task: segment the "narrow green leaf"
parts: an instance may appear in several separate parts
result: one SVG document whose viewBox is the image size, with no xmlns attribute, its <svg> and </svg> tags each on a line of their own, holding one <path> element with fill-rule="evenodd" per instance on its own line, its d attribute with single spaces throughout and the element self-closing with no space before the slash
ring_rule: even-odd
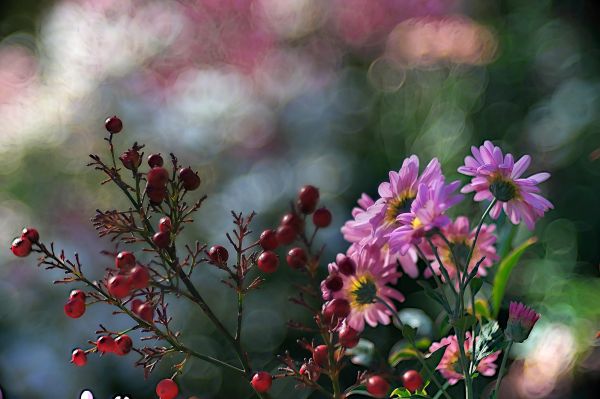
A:
<svg viewBox="0 0 600 399">
<path fill-rule="evenodd" d="M 415 359 L 417 355 L 416 351 L 411 347 L 409 346 L 408 342 L 402 340 L 393 346 L 388 357 L 388 363 L 393 367 L 397 366 L 401 362 L 406 360 Z"/>
<path fill-rule="evenodd" d="M 470 287 L 473 293 L 473 296 L 475 296 L 481 288 L 483 284 L 483 281 L 479 278 L 475 278 L 471 280 Z"/>
<path fill-rule="evenodd" d="M 446 346 L 440 348 L 425 358 L 425 362 L 430 370 L 434 372 L 436 368 L 440 362 L 446 350 Z M 424 367 L 421 371 L 422 377 L 426 380 L 431 380 L 433 376 L 427 371 Z"/>
<path fill-rule="evenodd" d="M 503 332 L 496 321 L 491 321 L 483 326 L 477 340 L 477 353 L 475 359 L 476 366 L 481 360 L 495 352 L 503 349 L 505 345 L 504 333 Z"/>
</svg>

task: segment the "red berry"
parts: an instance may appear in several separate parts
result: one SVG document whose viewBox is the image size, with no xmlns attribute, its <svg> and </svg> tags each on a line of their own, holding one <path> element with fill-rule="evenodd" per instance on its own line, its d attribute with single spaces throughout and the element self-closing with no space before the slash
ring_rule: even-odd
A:
<svg viewBox="0 0 600 399">
<path fill-rule="evenodd" d="M 140 166 L 141 162 L 141 157 L 138 151 L 132 148 L 126 151 L 119 156 L 119 158 L 126 169 L 132 170 L 136 169 Z"/>
<path fill-rule="evenodd" d="M 115 265 L 118 269 L 128 271 L 136 265 L 136 259 L 134 254 L 128 251 L 120 251 L 115 258 Z"/>
<path fill-rule="evenodd" d="M 252 379 L 251 384 L 255 391 L 261 393 L 267 392 L 271 388 L 272 382 L 272 377 L 269 373 L 264 371 L 260 371 L 255 374 Z"/>
<path fill-rule="evenodd" d="M 149 323 L 153 323 L 154 312 L 154 308 L 151 303 L 146 302 L 137 307 L 137 313 L 139 317 Z"/>
<path fill-rule="evenodd" d="M 306 264 L 308 259 L 306 254 L 304 250 L 298 246 L 294 248 L 290 249 L 286 257 L 287 262 L 290 267 L 297 269 L 304 267 Z"/>
<path fill-rule="evenodd" d="M 159 231 L 162 232 L 170 232 L 172 228 L 171 218 L 170 220 L 170 218 L 165 216 L 166 217 L 162 217 L 159 221 Z"/>
<path fill-rule="evenodd" d="M 326 278 L 325 282 L 325 286 L 331 291 L 336 292 L 342 289 L 343 287 L 343 282 L 342 278 L 338 275 L 331 275 Z"/>
<path fill-rule="evenodd" d="M 163 379 L 157 384 L 156 389 L 156 393 L 160 399 L 174 399 L 178 395 L 179 391 L 177 384 L 171 379 Z"/>
<path fill-rule="evenodd" d="M 166 232 L 158 232 L 153 235 L 152 240 L 157 247 L 161 249 L 164 249 L 169 247 L 170 241 L 170 233 Z"/>
<path fill-rule="evenodd" d="M 133 299 L 131 303 L 131 309 L 133 313 L 139 314 L 139 308 L 144 302 L 138 299 Z"/>
<path fill-rule="evenodd" d="M 72 352 L 71 363 L 75 364 L 77 366 L 81 367 L 87 364 L 87 356 L 84 350 L 77 348 Z"/>
<path fill-rule="evenodd" d="M 274 252 L 270 251 L 264 251 L 259 255 L 257 262 L 258 267 L 262 272 L 267 273 L 272 273 L 276 271 L 278 267 L 279 263 L 278 257 Z"/>
<path fill-rule="evenodd" d="M 313 349 L 313 359 L 318 366 L 324 367 L 328 362 L 328 347 L 325 345 L 320 345 Z"/>
<path fill-rule="evenodd" d="M 133 344 L 131 338 L 127 335 L 122 335 L 118 336 L 115 340 L 116 352 L 120 356 L 128 354 L 131 350 Z"/>
<path fill-rule="evenodd" d="M 339 298 L 335 298 L 326 304 L 325 308 L 328 314 L 339 319 L 343 319 L 349 315 L 350 311 L 350 305 L 348 301 L 344 299 Z"/>
<path fill-rule="evenodd" d="M 313 221 L 314 225 L 320 228 L 324 228 L 328 227 L 331 223 L 332 219 L 332 215 L 330 211 L 326 208 L 318 208 L 313 215 Z"/>
<path fill-rule="evenodd" d="M 303 363 L 299 371 L 300 374 L 304 376 L 310 380 L 315 382 L 319 379 L 321 372 L 320 368 L 313 362 Z"/>
<path fill-rule="evenodd" d="M 271 229 L 267 229 L 262 232 L 260 236 L 259 242 L 261 246 L 264 250 L 273 250 L 277 248 L 279 244 L 277 239 L 277 235 L 276 231 Z"/>
<path fill-rule="evenodd" d="M 348 348 L 353 348 L 357 346 L 360 338 L 359 332 L 347 325 L 345 323 L 340 329 L 338 333 L 339 342 L 343 347 Z"/>
<path fill-rule="evenodd" d="M 377 398 L 381 398 L 385 397 L 390 388 L 390 384 L 386 380 L 379 376 L 372 376 L 367 380 L 366 385 L 367 391 L 372 395 Z"/>
<path fill-rule="evenodd" d="M 96 344 L 98 351 L 102 353 L 115 352 L 117 349 L 115 342 L 115 341 L 111 336 L 107 335 L 106 336 L 102 336 L 97 340 Z"/>
<path fill-rule="evenodd" d="M 131 290 L 142 289 L 147 288 L 149 284 L 150 276 L 148 271 L 146 267 L 139 265 L 137 265 L 131 269 L 129 277 L 129 282 Z"/>
<path fill-rule="evenodd" d="M 86 308 L 85 302 L 78 299 L 74 298 L 68 300 L 64 307 L 64 311 L 67 316 L 73 318 L 78 318 L 82 316 L 85 312 Z"/>
<path fill-rule="evenodd" d="M 296 233 L 297 233 L 301 232 L 304 226 L 304 222 L 297 214 L 291 213 L 286 213 L 282 218 L 280 224 L 282 226 L 289 226 L 293 228 Z"/>
<path fill-rule="evenodd" d="M 129 279 L 124 275 L 119 274 L 113 276 L 108 279 L 107 283 L 107 287 L 109 294 L 118 299 L 124 298 L 128 296 L 130 292 L 132 287 L 131 287 Z"/>
<path fill-rule="evenodd" d="M 336 260 L 336 262 L 338 266 L 338 270 L 343 274 L 348 276 L 353 275 L 355 274 L 356 270 L 356 263 L 350 257 L 343 255 Z"/>
<path fill-rule="evenodd" d="M 411 392 L 415 392 L 423 387 L 423 379 L 419 372 L 415 370 L 408 370 L 403 374 L 402 378 L 402 382 L 405 388 Z"/>
<path fill-rule="evenodd" d="M 72 299 L 81 301 L 85 303 L 86 297 L 86 295 L 84 291 L 80 290 L 72 290 L 70 294 L 69 299 Z"/>
<path fill-rule="evenodd" d="M 147 178 L 148 185 L 155 187 L 161 187 L 166 185 L 169 179 L 169 175 L 166 169 L 162 167 L 154 167 L 148 171 L 146 178 Z"/>
<path fill-rule="evenodd" d="M 224 247 L 220 245 L 215 245 L 210 248 L 208 252 L 209 257 L 212 263 L 219 264 L 226 263 L 228 259 L 229 255 L 227 249 Z"/>
<path fill-rule="evenodd" d="M 122 129 L 123 125 L 121 120 L 116 116 L 111 116 L 105 120 L 105 126 L 106 130 L 112 134 L 116 134 L 120 132 Z"/>
<path fill-rule="evenodd" d="M 147 185 L 145 191 L 146 189 L 146 194 L 152 204 L 158 205 L 167 198 L 168 193 L 165 186 L 157 186 Z"/>
<path fill-rule="evenodd" d="M 306 185 L 301 188 L 298 197 L 298 207 L 302 213 L 308 214 L 313 213 L 315 209 L 319 200 L 319 190 L 315 187 L 311 185 Z"/>
<path fill-rule="evenodd" d="M 289 226 L 279 226 L 276 232 L 276 237 L 279 244 L 283 245 L 287 245 L 292 243 L 295 239 L 297 234 L 295 229 L 293 227 Z"/>
<path fill-rule="evenodd" d="M 26 238 L 32 243 L 37 243 L 39 240 L 39 234 L 37 230 L 35 228 L 27 227 L 22 230 L 22 234 L 21 236 L 22 238 Z"/>
<path fill-rule="evenodd" d="M 199 176 L 192 169 L 188 167 L 189 168 L 183 168 L 179 170 L 178 175 L 179 179 L 182 183 L 185 190 L 192 191 L 196 189 L 200 186 L 201 181 Z"/>
<path fill-rule="evenodd" d="M 164 161 L 160 153 L 156 153 L 158 154 L 150 154 L 147 159 L 148 163 L 148 164 L 151 168 L 164 166 L 163 165 Z"/>
<path fill-rule="evenodd" d="M 24 257 L 28 255 L 31 251 L 32 244 L 30 240 L 24 237 L 19 237 L 12 241 L 11 250 L 15 256 L 20 257 Z"/>
</svg>

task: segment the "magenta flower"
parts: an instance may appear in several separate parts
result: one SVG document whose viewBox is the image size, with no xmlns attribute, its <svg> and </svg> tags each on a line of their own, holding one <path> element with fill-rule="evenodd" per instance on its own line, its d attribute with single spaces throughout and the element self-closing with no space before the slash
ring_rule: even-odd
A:
<svg viewBox="0 0 600 399">
<path fill-rule="evenodd" d="M 525 341 L 528 337 L 535 324 L 539 320 L 540 316 L 538 313 L 521 303 L 515 302 L 511 302 L 509 306 L 509 317 L 505 333 L 508 339 L 518 343 Z"/>
<path fill-rule="evenodd" d="M 450 277 L 453 279 L 459 275 L 458 270 L 463 270 L 466 259 L 475 237 L 476 228 L 470 230 L 468 217 L 460 216 L 453 222 L 441 228 L 441 231 L 453 247 L 454 257 L 446 242 L 441 238 L 435 235 L 432 239 L 434 245 L 437 249 L 440 259 L 447 270 Z M 480 265 L 477 273 L 478 277 L 487 275 L 487 268 L 491 267 L 498 258 L 495 247 L 496 240 L 495 231 L 495 225 L 489 225 L 483 224 L 481 228 L 469 267 L 469 273 L 481 258 L 486 257 Z M 428 246 L 424 246 L 423 250 L 430 261 L 433 269 L 439 274 L 440 266 L 434 254 Z M 460 265 L 458 268 L 455 262 L 455 256 Z"/>
<path fill-rule="evenodd" d="M 452 385 L 456 384 L 459 380 L 465 378 L 461 372 L 460 361 L 460 352 L 458 340 L 455 334 L 442 339 L 440 342 L 433 343 L 429 348 L 429 352 L 432 353 L 445 347 L 445 351 L 440 362 L 436 368 L 448 382 Z M 494 362 L 496 361 L 500 353 L 500 351 L 491 354 L 482 359 L 477 366 L 477 371 L 484 376 L 492 376 L 496 373 L 497 366 Z M 472 339 L 470 333 L 467 331 L 464 346 L 467 357 L 471 356 Z"/>
<path fill-rule="evenodd" d="M 498 201 L 491 210 L 490 215 L 496 220 L 503 209 L 513 225 L 523 221 L 530 230 L 534 228 L 535 222 L 538 218 L 542 217 L 546 211 L 553 208 L 552 204 L 539 194 L 541 190 L 536 186 L 550 177 L 549 172 L 538 173 L 526 178 L 520 178 L 531 162 L 531 157 L 527 154 L 515 162 L 513 156 L 509 153 L 504 156 L 500 148 L 487 141 L 480 148 L 472 147 L 472 156 L 466 156 L 465 165 L 458 168 L 459 172 L 468 176 L 473 176 L 470 183 L 461 189 L 462 193 L 475 192 L 474 201 L 481 201 L 496 198 Z"/>
<path fill-rule="evenodd" d="M 334 291 L 328 289 L 322 284 L 324 297 L 345 299 L 349 302 L 351 310 L 346 319 L 347 325 L 359 332 L 363 330 L 366 323 L 373 327 L 379 324 L 388 325 L 391 320 L 391 311 L 383 304 L 375 301 L 375 297 L 380 298 L 395 310 L 394 300 L 400 302 L 404 301 L 404 296 L 398 291 L 390 286 L 395 284 L 402 273 L 397 271 L 395 263 L 385 263 L 381 258 L 381 250 L 376 247 L 364 247 L 348 255 L 353 260 L 356 267 L 353 274 L 345 274 L 340 271 L 338 265 L 334 263 L 329 265 L 330 274 L 341 277 L 341 288 Z"/>
</svg>

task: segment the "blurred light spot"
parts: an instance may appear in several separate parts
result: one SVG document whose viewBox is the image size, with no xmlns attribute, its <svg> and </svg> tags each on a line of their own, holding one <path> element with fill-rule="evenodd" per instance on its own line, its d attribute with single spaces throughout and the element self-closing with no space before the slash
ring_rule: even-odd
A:
<svg viewBox="0 0 600 399">
<path fill-rule="evenodd" d="M 244 329 L 242 339 L 246 348 L 251 351 L 268 352 L 275 350 L 284 341 L 286 330 L 285 325 L 285 321 L 281 315 L 280 311 L 265 309 L 249 311 L 246 315 L 244 321 Z"/>
<path fill-rule="evenodd" d="M 278 0 L 259 0 L 260 7 L 268 24 L 281 36 L 288 39 L 298 38 L 304 36 L 317 28 L 324 22 L 327 15 L 326 3 L 319 0 L 288 0 L 284 1 Z"/>
<path fill-rule="evenodd" d="M 384 92 L 393 92 L 399 90 L 406 78 L 406 74 L 404 70 L 399 68 L 395 68 L 389 59 L 381 57 L 371 63 L 368 72 L 368 78 L 372 85 L 377 89 Z"/>
</svg>

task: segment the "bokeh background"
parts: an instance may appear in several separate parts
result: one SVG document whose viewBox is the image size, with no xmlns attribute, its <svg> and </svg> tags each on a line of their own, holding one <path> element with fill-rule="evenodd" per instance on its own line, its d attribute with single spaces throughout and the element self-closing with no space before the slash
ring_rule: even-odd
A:
<svg viewBox="0 0 600 399">
<path fill-rule="evenodd" d="M 186 235 L 208 243 L 224 243 L 224 233 L 232 227 L 228 210 L 257 211 L 256 231 L 275 224 L 300 185 L 310 183 L 320 187 L 323 201 L 334 213 L 334 225 L 319 238 L 327 244 L 325 260 L 346 249 L 339 230 L 362 191 L 375 195 L 378 184 L 409 154 L 416 153 L 425 161 L 436 155 L 451 178 L 471 146 L 488 139 L 515 153 L 533 155 L 532 171 L 548 170 L 554 176 L 543 188 L 555 207 L 535 228 L 539 243 L 526 254 L 515 272 L 507 295 L 527 301 L 544 315 L 531 339 L 510 354 L 517 360 L 509 375 L 514 398 L 595 398 L 600 387 L 600 361 L 596 340 L 600 317 L 599 243 L 600 211 L 600 64 L 600 5 L 591 0 L 482 0 L 187 0 L 175 1 L 109 0 L 1 0 L 0 9 L 0 240 L 4 245 L 0 255 L 0 382 L 8 398 L 76 398 L 83 388 L 91 388 L 100 399 L 127 392 L 134 398 L 152 398 L 155 383 L 170 372 L 162 366 L 145 382 L 141 369 L 133 369 L 134 356 L 93 358 L 84 369 L 68 363 L 72 349 L 94 339 L 99 320 L 112 329 L 128 327 L 126 320 L 110 317 L 110 309 L 93 305 L 81 320 L 66 319 L 61 309 L 70 288 L 50 284 L 59 275 L 36 269 L 34 259 L 13 259 L 7 246 L 24 225 L 33 225 L 68 253 L 79 251 L 89 274 L 99 279 L 109 261 L 98 253 L 112 244 L 98 239 L 89 221 L 95 210 L 125 206 L 113 187 L 100 187 L 100 176 L 85 166 L 89 152 L 105 152 L 103 122 L 108 115 L 119 114 L 126 126 L 116 141 L 121 150 L 138 140 L 151 152 L 175 152 L 183 162 L 199 169 L 208 199 Z M 287 303 L 298 276 L 284 268 L 249 300 L 245 340 L 256 363 L 275 368 L 271 355 L 293 347 L 299 333 L 286 329 L 287 319 L 306 320 L 307 315 Z M 181 383 L 184 393 L 205 398 L 249 398 L 245 382 L 198 361 L 186 370 Z M 175 318 L 187 341 L 206 353 L 232 356 L 209 322 L 180 304 Z M 202 269 L 195 280 L 228 325 L 234 325 L 233 297 L 219 286 L 219 274 Z M 365 333 L 385 357 L 400 335 L 392 326 Z M 403 279 L 401 286 L 407 297 L 405 308 L 424 305 L 436 327 L 436 312 L 410 280 Z M 275 383 L 275 397 L 304 398 L 287 383 Z M 519 230 L 513 243 L 517 244 L 533 233 Z M 502 236 L 508 232 L 500 220 Z"/>
</svg>

